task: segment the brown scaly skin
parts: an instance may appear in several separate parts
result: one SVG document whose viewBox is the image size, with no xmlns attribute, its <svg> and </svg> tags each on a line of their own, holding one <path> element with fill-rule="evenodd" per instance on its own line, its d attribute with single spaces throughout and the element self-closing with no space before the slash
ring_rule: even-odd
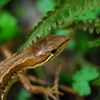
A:
<svg viewBox="0 0 100 100">
<path fill-rule="evenodd" d="M 36 68 L 34 67 L 40 66 L 46 63 L 52 59 L 53 58 L 57 56 L 68 44 L 70 40 L 70 38 L 68 36 L 64 35 L 48 35 L 44 37 L 45 38 L 40 39 L 35 43 L 24 51 L 17 55 L 17 53 L 14 54 L 9 58 L 5 60 L 0 63 L 0 98 L 1 96 L 0 100 L 4 100 L 4 92 L 8 91 L 7 90 L 7 88 L 6 88 L 11 78 L 14 74 L 15 73 L 23 69 Z"/>
</svg>

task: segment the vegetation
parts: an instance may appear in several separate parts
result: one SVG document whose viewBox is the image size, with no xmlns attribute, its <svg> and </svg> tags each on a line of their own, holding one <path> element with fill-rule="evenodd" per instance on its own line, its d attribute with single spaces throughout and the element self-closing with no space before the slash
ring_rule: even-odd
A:
<svg viewBox="0 0 100 100">
<path fill-rule="evenodd" d="M 100 20 L 99 16 L 100 12 L 100 0 L 52 0 L 47 2 L 47 0 L 37 0 L 36 3 L 37 7 L 40 11 L 43 16 L 44 16 L 40 22 L 33 28 L 27 38 L 25 43 L 21 46 L 20 47 L 17 52 L 20 53 L 27 48 L 34 42 L 36 42 L 38 38 L 41 38 L 49 34 L 64 35 L 68 34 L 71 38 L 71 41 L 69 45 L 66 49 L 66 51 L 71 53 L 73 55 L 71 56 L 74 61 L 69 61 L 71 62 L 73 66 L 71 67 L 74 71 L 73 70 L 69 76 L 69 74 L 62 71 L 60 77 L 60 84 L 63 84 L 71 87 L 81 95 L 79 96 L 86 97 L 82 100 L 88 100 L 86 99 L 90 96 L 91 100 L 99 100 L 100 98 L 99 93 L 99 89 L 97 89 L 97 94 L 95 94 L 95 97 L 92 97 L 93 91 L 94 93 L 94 88 L 100 87 L 100 76 L 99 78 L 100 70 L 100 60 L 99 62 L 100 57 L 99 56 L 100 54 L 99 49 L 100 51 L 99 45 L 100 47 L 100 39 L 99 35 L 100 31 Z M 20 43 L 17 41 L 21 41 L 23 39 L 24 29 L 19 28 L 18 24 L 18 16 L 16 16 L 15 17 L 12 13 L 12 9 L 9 10 L 7 7 L 8 6 L 12 3 L 13 5 L 13 0 L 1 0 L 0 3 L 0 44 L 6 44 L 10 40 L 14 41 L 14 43 L 18 45 Z M 20 100 L 19 97 L 22 100 L 22 98 L 27 98 L 24 100 L 28 100 L 28 99 L 31 95 L 22 90 L 21 90 L 20 94 L 22 94 L 25 92 L 25 95 L 19 95 L 18 100 Z M 45 76 L 42 69 L 36 69 L 35 72 L 38 76 L 44 78 Z M 22 13 L 26 13 L 23 10 L 21 14 L 19 14 L 20 17 L 26 15 Z M 15 16 L 16 14 L 18 15 L 18 11 L 16 9 Z M 48 3 L 50 7 L 45 8 Z M 55 8 L 52 10 L 53 6 Z M 20 9 L 20 13 L 21 11 L 23 9 Z M 45 17 L 45 15 L 46 11 L 47 13 Z M 77 99 L 72 99 L 75 100 L 79 100 Z M 66 52 L 65 55 L 67 55 Z M 38 74 L 41 73 L 41 75 Z M 21 96 L 23 96 L 25 97 L 21 97 Z"/>
</svg>

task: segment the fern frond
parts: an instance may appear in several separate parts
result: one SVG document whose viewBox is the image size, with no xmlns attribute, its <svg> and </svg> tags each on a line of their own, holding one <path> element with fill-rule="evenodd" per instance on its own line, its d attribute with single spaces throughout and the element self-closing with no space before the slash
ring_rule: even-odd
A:
<svg viewBox="0 0 100 100">
<path fill-rule="evenodd" d="M 100 32 L 100 18 L 95 18 L 97 19 L 90 19 L 82 21 L 75 21 L 69 25 L 63 27 L 63 28 L 68 29 L 80 29 L 86 31 L 88 30 L 90 34 L 91 33 L 92 34 L 95 28 L 96 33 L 99 34 Z"/>
<path fill-rule="evenodd" d="M 87 46 L 90 47 L 99 47 L 100 45 L 100 37 L 98 38 L 97 38 L 87 43 Z"/>
<path fill-rule="evenodd" d="M 76 16 L 77 18 L 79 11 L 80 11 L 82 15 L 86 15 L 86 9 L 84 8 L 88 7 L 91 11 L 94 11 L 95 10 L 95 6 L 96 2 L 95 4 L 96 1 L 99 5 L 100 4 L 100 0 L 67 0 L 66 2 L 66 0 L 63 2 L 64 3 L 58 6 L 54 8 L 56 9 L 53 11 L 48 12 L 46 17 L 43 18 L 41 22 L 39 22 L 37 26 L 31 31 L 31 34 L 27 40 L 24 44 L 18 51 L 19 54 L 21 52 L 30 46 L 31 44 L 32 46 L 32 41 L 35 41 L 33 42 L 37 41 L 37 37 L 40 38 L 47 34 L 47 31 L 50 31 L 53 27 L 55 30 L 56 26 L 56 23 L 61 24 L 64 18 L 65 19 L 68 21 L 71 21 L 72 20 L 70 14 L 71 12 L 75 18 Z"/>
</svg>

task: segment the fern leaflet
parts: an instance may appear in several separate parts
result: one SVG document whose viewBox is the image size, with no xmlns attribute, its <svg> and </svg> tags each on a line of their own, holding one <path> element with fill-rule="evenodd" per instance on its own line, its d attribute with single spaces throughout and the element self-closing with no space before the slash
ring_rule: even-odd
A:
<svg viewBox="0 0 100 100">
<path fill-rule="evenodd" d="M 82 21 L 72 21 L 74 22 L 69 25 L 62 27 L 65 29 L 80 29 L 86 31 L 88 30 L 90 34 L 91 33 L 92 34 L 95 28 L 96 33 L 100 33 L 100 18 L 95 18 L 97 19 L 90 19 Z"/>
<path fill-rule="evenodd" d="M 54 8 L 56 9 L 53 11 L 48 12 L 46 17 L 43 18 L 41 22 L 38 23 L 36 27 L 32 30 L 30 35 L 26 42 L 24 43 L 18 51 L 19 54 L 21 52 L 30 46 L 31 44 L 32 46 L 32 41 L 36 42 L 37 41 L 37 37 L 38 38 L 44 37 L 43 36 L 48 34 L 47 31 L 49 31 L 49 33 L 52 28 L 54 28 L 55 30 L 56 26 L 56 23 L 61 24 L 64 18 L 65 19 L 68 21 L 72 21 L 70 14 L 71 12 L 75 18 L 76 16 L 77 18 L 79 11 L 79 9 L 82 15 L 86 15 L 86 9 L 84 8 L 88 7 L 91 11 L 95 11 L 95 3 L 96 5 L 95 1 L 99 4 L 100 4 L 100 0 L 65 0 L 62 4 Z"/>
<path fill-rule="evenodd" d="M 87 46 L 90 47 L 99 47 L 100 45 L 100 37 L 98 38 L 97 38 L 87 43 Z"/>
</svg>

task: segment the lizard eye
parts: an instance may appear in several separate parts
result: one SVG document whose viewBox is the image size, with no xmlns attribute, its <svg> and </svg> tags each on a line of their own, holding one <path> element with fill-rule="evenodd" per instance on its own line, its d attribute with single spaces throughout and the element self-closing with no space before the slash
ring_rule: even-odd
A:
<svg viewBox="0 0 100 100">
<path fill-rule="evenodd" d="M 57 49 L 55 49 L 50 52 L 53 54 L 55 54 L 57 51 Z"/>
</svg>

